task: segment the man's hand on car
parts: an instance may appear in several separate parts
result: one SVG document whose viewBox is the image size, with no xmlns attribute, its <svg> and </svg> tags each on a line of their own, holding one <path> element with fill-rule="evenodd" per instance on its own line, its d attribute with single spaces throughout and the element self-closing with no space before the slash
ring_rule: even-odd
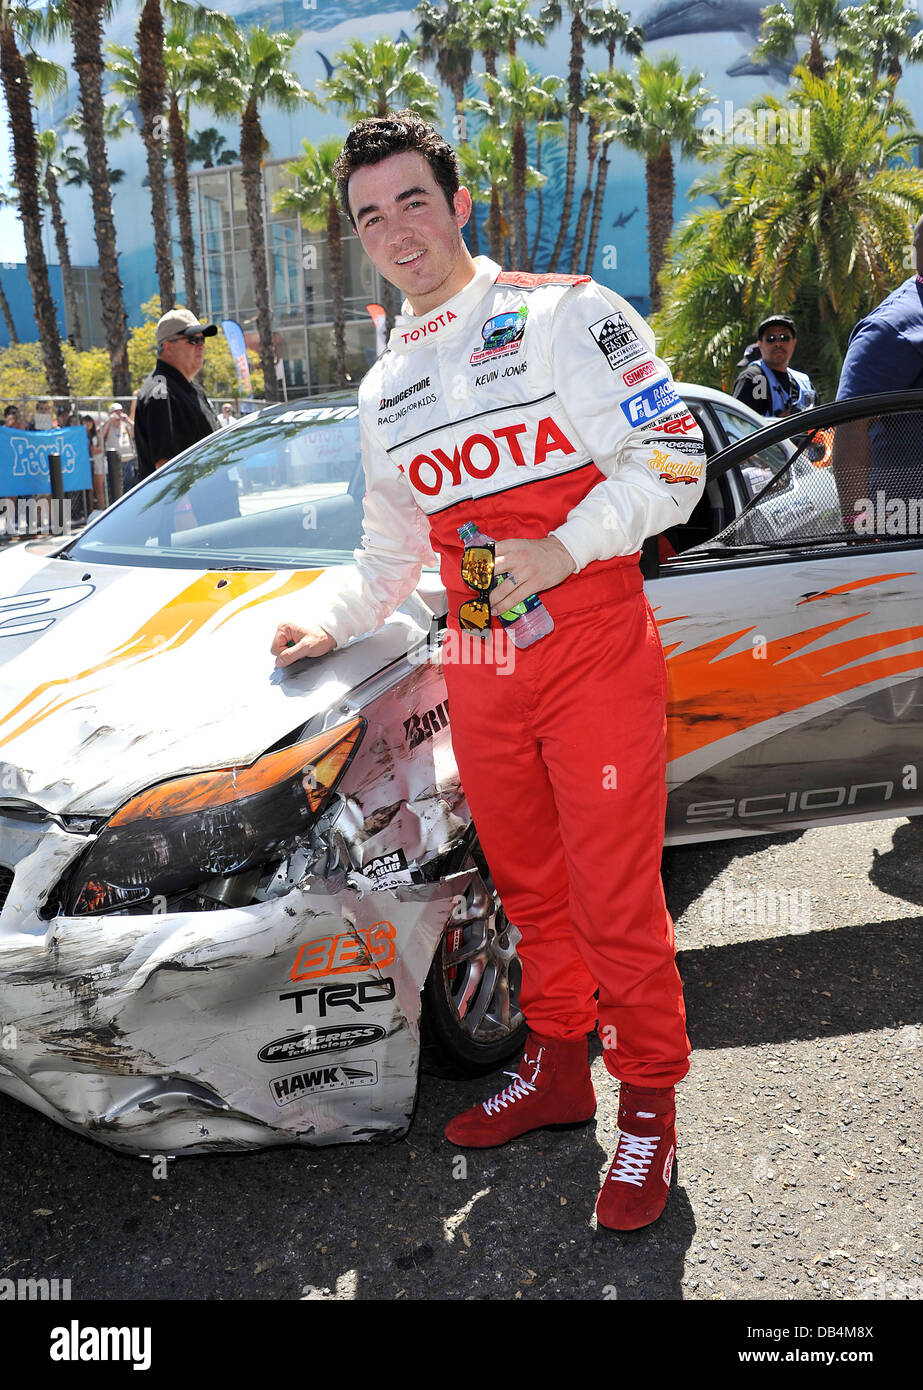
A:
<svg viewBox="0 0 923 1390">
<path fill-rule="evenodd" d="M 276 656 L 275 666 L 283 668 L 305 658 L 321 656 L 333 650 L 336 645 L 335 639 L 322 628 L 307 628 L 291 623 L 282 623 L 278 627 L 271 646 L 271 653 Z"/>
<path fill-rule="evenodd" d="M 532 594 L 539 594 L 559 584 L 576 569 L 576 563 L 564 545 L 555 536 L 542 539 L 513 539 L 496 542 L 495 569 L 496 574 L 508 573 L 513 577 L 497 585 L 490 595 L 491 610 L 495 613 L 504 612 Z"/>
</svg>

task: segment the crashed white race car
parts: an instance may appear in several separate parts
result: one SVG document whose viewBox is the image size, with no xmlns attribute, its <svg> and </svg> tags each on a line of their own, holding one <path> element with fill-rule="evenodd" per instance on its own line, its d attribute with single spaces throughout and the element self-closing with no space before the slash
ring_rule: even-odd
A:
<svg viewBox="0 0 923 1390">
<path fill-rule="evenodd" d="M 0 557 L 0 1091 L 116 1148 L 146 1154 L 367 1140 L 402 1135 L 411 1122 L 422 1047 L 434 1068 L 470 1074 L 496 1069 L 522 1045 L 517 934 L 494 897 L 457 776 L 435 627 L 446 599 L 435 567 L 380 632 L 314 661 L 276 672 L 268 646 L 279 621 L 298 618 L 307 589 L 350 562 L 361 535 L 363 482 L 355 400 L 272 408 L 205 441 L 137 487 L 69 542 L 17 544 Z M 917 769 L 923 731 L 923 534 L 919 514 L 923 392 L 844 400 L 770 425 L 721 392 L 678 384 L 691 413 L 670 422 L 678 431 L 701 424 L 710 458 L 705 492 L 689 521 L 644 545 L 645 587 L 664 639 L 669 680 L 666 842 L 673 845 L 923 812 Z M 896 470 L 908 499 L 868 490 L 845 521 L 839 488 L 870 474 L 870 461 Z"/>
<path fill-rule="evenodd" d="M 492 1070 L 522 1045 L 515 939 L 486 881 L 453 759 L 442 671 L 425 658 L 433 613 L 417 595 L 377 635 L 284 673 L 275 670 L 268 646 L 277 622 L 298 614 L 299 597 L 325 567 L 349 563 L 362 531 L 357 409 L 349 405 L 275 409 L 216 436 L 134 489 L 68 545 L 18 544 L 0 560 L 0 1089 L 65 1124 L 128 1152 L 188 1152 L 298 1142 L 321 1144 L 401 1135 L 411 1122 L 417 1085 L 422 1009 L 432 1063 L 461 1074 Z M 437 610 L 444 601 L 436 572 L 424 577 Z"/>
</svg>

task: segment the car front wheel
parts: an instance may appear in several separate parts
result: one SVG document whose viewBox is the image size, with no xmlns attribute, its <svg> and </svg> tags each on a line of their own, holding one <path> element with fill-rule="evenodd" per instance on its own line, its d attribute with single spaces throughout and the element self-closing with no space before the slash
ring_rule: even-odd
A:
<svg viewBox="0 0 923 1390">
<path fill-rule="evenodd" d="M 424 1071 L 440 1076 L 473 1077 L 487 1074 L 521 1053 L 527 1030 L 518 1002 L 521 968 L 516 952 L 519 930 L 508 922 L 500 901 L 485 871 L 485 880 L 475 878 L 454 910 L 428 973 L 422 996 L 422 1036 L 421 1065 Z"/>
</svg>

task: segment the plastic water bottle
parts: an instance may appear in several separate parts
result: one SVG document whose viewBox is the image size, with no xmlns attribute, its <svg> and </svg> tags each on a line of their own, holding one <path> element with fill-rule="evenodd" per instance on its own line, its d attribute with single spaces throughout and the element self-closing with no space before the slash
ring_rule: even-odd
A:
<svg viewBox="0 0 923 1390">
<path fill-rule="evenodd" d="M 510 639 L 517 648 L 525 648 L 547 635 L 554 629 L 553 618 L 537 595 L 532 594 L 499 616 L 504 627 L 509 629 Z M 495 544 L 490 537 L 481 532 L 473 522 L 468 522 L 458 528 L 458 535 L 465 546 Z M 495 583 L 507 578 L 507 574 L 495 576 Z"/>
</svg>

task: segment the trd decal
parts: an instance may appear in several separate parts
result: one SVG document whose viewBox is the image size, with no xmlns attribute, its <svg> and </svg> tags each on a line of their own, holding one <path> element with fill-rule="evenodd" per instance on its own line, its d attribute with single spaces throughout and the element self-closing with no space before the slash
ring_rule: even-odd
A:
<svg viewBox="0 0 923 1390">
<path fill-rule="evenodd" d="M 336 1007 L 347 1007 L 356 1012 L 362 1012 L 365 1005 L 386 1002 L 395 997 L 394 981 L 389 977 L 379 980 L 372 980 L 353 983 L 310 986 L 304 989 L 280 994 L 280 1001 L 294 1000 L 296 1016 L 302 1014 L 304 999 L 317 995 L 317 1010 L 320 1017 L 327 1017 L 328 1009 Z"/>
</svg>

